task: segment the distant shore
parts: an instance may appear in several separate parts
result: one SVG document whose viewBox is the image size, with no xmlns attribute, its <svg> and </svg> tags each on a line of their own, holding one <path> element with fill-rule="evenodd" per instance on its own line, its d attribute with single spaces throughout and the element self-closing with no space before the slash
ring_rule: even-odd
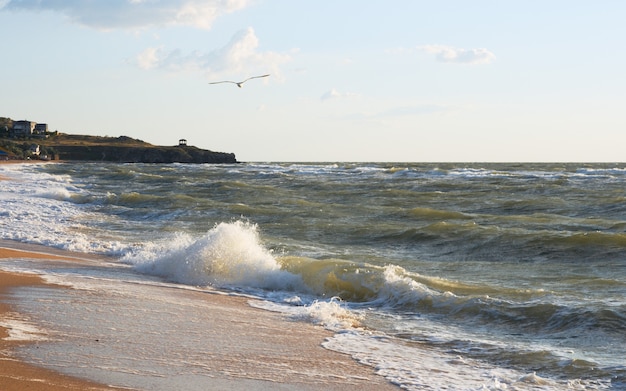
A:
<svg viewBox="0 0 626 391">
<path fill-rule="evenodd" d="M 0 160 L 0 164 L 33 164 L 40 163 L 38 164 L 53 163 L 57 163 L 62 161 L 56 160 L 46 160 L 28 159 L 30 160 L 24 159 L 19 160 L 17 159 L 10 159 L 8 160 Z"/>
<path fill-rule="evenodd" d="M 238 163 L 234 153 L 219 152 L 200 148 L 187 144 L 187 139 L 180 139 L 178 145 L 162 146 L 152 144 L 125 136 L 116 137 L 67 134 L 56 132 L 46 137 L 29 139 L 36 148 L 37 156 L 70 161 L 112 162 L 123 163 L 184 163 L 207 164 L 231 164 Z M 19 139 L 4 138 L 0 140 L 4 150 L 10 155 L 9 151 L 13 151 L 13 157 L 24 157 L 33 156 L 30 150 L 26 149 Z"/>
</svg>

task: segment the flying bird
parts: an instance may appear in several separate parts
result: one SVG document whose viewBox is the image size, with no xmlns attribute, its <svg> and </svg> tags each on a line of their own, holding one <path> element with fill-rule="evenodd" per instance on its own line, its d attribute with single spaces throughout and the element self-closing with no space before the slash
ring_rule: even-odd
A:
<svg viewBox="0 0 626 391">
<path fill-rule="evenodd" d="M 249 80 L 258 78 L 262 78 L 270 76 L 270 74 L 266 74 L 264 75 L 250 77 L 244 80 L 239 82 L 231 81 L 223 81 L 211 82 L 208 84 L 232 83 L 235 84 L 240 88 L 242 87 L 242 84 Z"/>
</svg>

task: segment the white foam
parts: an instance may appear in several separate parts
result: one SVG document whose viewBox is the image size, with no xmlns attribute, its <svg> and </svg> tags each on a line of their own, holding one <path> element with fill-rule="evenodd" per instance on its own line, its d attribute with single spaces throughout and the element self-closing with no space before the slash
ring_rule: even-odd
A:
<svg viewBox="0 0 626 391">
<path fill-rule="evenodd" d="M 341 332 L 327 339 L 323 344 L 325 348 L 351 355 L 358 362 L 375 368 L 376 372 L 402 388 L 409 390 L 443 390 L 492 391 L 515 390 L 519 391 L 542 390 L 558 391 L 563 390 L 571 390 L 571 383 L 553 381 L 539 377 L 536 373 L 526 374 L 510 369 L 491 366 L 482 362 L 443 353 L 429 348 L 424 344 L 412 343 L 388 337 L 382 334 L 369 333 L 363 330 Z"/>
<path fill-rule="evenodd" d="M 113 254 L 122 251 L 123 245 L 118 241 L 99 240 L 95 241 L 89 233 L 90 229 L 80 222 L 89 222 L 89 214 L 78 204 L 73 200 L 85 198 L 84 192 L 72 185 L 68 177 L 61 175 L 54 176 L 37 171 L 37 167 L 19 165 L 4 165 L 0 167 L 0 174 L 13 179 L 3 182 L 0 191 L 0 238 L 24 242 L 35 243 L 75 251 Z"/>
<path fill-rule="evenodd" d="M 43 198 L 47 198 L 60 201 L 68 201 L 72 199 L 72 194 L 67 188 L 61 187 L 52 187 L 54 188 L 43 189 L 39 189 L 35 192 L 36 196 Z"/>
<path fill-rule="evenodd" d="M 11 313 L 0 319 L 0 326 L 8 330 L 8 337 L 3 338 L 8 341 L 43 341 L 48 339 L 47 334 L 36 326 L 23 319 L 18 318 L 18 315 Z"/>
<path fill-rule="evenodd" d="M 359 326 L 360 324 L 361 317 L 355 313 L 348 310 L 341 305 L 339 301 L 335 299 L 331 299 L 330 301 L 316 301 L 310 305 L 305 307 L 305 312 L 306 316 L 309 320 L 333 330 L 342 329 Z"/>
<path fill-rule="evenodd" d="M 351 311 L 344 306 L 339 299 L 333 298 L 327 301 L 314 300 L 311 304 L 303 305 L 280 304 L 275 302 L 257 300 L 248 302 L 253 307 L 286 314 L 297 320 L 302 320 L 322 326 L 330 330 L 338 331 L 352 328 L 360 326 L 362 318 L 358 313 Z M 287 298 L 282 302 L 301 304 L 301 300 L 295 300 L 292 298 Z"/>
<path fill-rule="evenodd" d="M 138 272 L 160 276 L 177 283 L 202 286 L 212 285 L 223 287 L 254 288 L 292 290 L 303 285 L 300 277 L 280 269 L 280 265 L 268 250 L 261 245 L 256 225 L 240 221 L 230 223 L 220 223 L 199 239 L 183 234 L 177 234 L 168 241 L 158 244 L 154 243 L 147 245 L 134 254 L 124 257 L 122 261 L 133 265 Z"/>
<path fill-rule="evenodd" d="M 389 265 L 384 268 L 383 274 L 385 282 L 378 293 L 378 297 L 391 304 L 398 305 L 417 302 L 425 298 L 435 296 L 440 294 L 422 284 L 407 276 L 406 270 L 399 266 L 393 265 Z"/>
</svg>

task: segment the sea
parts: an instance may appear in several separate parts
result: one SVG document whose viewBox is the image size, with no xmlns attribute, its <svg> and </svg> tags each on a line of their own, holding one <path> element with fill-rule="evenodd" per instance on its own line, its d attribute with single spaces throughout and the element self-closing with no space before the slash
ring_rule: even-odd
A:
<svg viewBox="0 0 626 391">
<path fill-rule="evenodd" d="M 626 390 L 626 164 L 536 163 L 286 163 L 261 162 L 226 165 L 70 163 L 0 165 L 0 202 L 0 239 L 98 255 L 104 259 L 80 268 L 26 259 L 0 263 L 5 270 L 38 272 L 54 282 L 72 285 L 83 296 L 61 292 L 52 300 L 46 296 L 17 305 L 35 325 L 68 328 L 58 331 L 69 337 L 98 332 L 120 333 L 126 322 L 167 325 L 176 309 L 176 328 L 160 327 L 159 345 L 134 335 L 125 352 L 84 351 L 88 338 L 73 348 L 60 339 L 20 349 L 24 356 L 49 367 L 98 379 L 103 372 L 116 374 L 122 386 L 140 387 L 152 378 L 151 389 L 175 389 L 174 379 L 196 353 L 193 338 L 209 339 L 195 320 L 202 308 L 187 311 L 179 296 L 166 300 L 172 286 L 180 290 L 207 290 L 245 295 L 256 308 L 281 313 L 297 322 L 319 324 L 332 332 L 322 347 L 346 354 L 406 390 Z M 108 299 L 126 308 L 124 316 L 98 311 Z M 147 308 L 148 296 L 161 295 L 170 312 Z M 145 368 L 146 359 L 157 363 Z"/>
</svg>

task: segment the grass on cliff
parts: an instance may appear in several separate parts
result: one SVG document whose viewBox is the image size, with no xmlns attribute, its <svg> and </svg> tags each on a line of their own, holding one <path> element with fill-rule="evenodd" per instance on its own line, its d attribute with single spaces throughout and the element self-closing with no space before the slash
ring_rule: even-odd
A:
<svg viewBox="0 0 626 391">
<path fill-rule="evenodd" d="M 124 136 L 117 137 L 80 135 L 75 135 L 59 133 L 59 134 L 48 137 L 50 138 L 33 141 L 39 144 L 53 147 L 56 146 L 99 146 L 150 147 L 155 146 L 144 141 Z"/>
</svg>

